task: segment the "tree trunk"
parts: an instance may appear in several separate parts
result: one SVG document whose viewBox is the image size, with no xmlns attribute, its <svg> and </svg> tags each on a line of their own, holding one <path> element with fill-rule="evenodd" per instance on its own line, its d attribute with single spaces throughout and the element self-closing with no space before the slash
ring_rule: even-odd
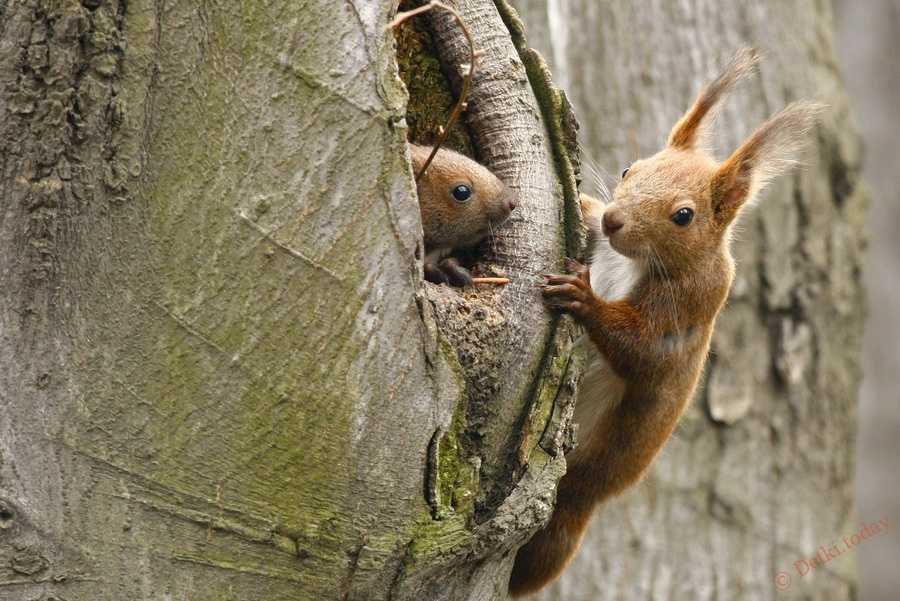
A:
<svg viewBox="0 0 900 601">
<path fill-rule="evenodd" d="M 670 128 L 707 78 L 741 45 L 756 45 L 763 53 L 761 76 L 739 86 L 718 120 L 719 156 L 731 149 L 767 116 L 793 99 L 820 99 L 830 106 L 805 169 L 766 192 L 752 216 L 744 217 L 736 246 L 739 276 L 716 332 L 705 385 L 649 476 L 638 488 L 605 506 L 594 520 L 581 552 L 560 581 L 538 598 L 571 601 L 668 599 L 689 600 L 853 599 L 856 593 L 855 551 L 842 541 L 883 516 L 854 515 L 852 489 L 862 305 L 860 275 L 865 197 L 859 185 L 860 149 L 848 120 L 848 108 L 833 56 L 830 6 L 828 2 L 770 0 L 751 2 L 621 2 L 520 0 L 515 3 L 529 29 L 529 41 L 548 57 L 557 81 L 569 94 L 581 123 L 580 141 L 593 160 L 617 175 L 635 159 L 657 151 Z M 844 553 L 801 577 L 795 564 L 834 544 Z"/>
<path fill-rule="evenodd" d="M 479 157 L 520 191 L 520 208 L 484 262 L 514 280 L 507 288 L 462 292 L 422 284 L 420 217 L 406 151 L 405 92 L 397 76 L 393 36 L 385 28 L 397 7 L 362 1 L 175 3 L 141 0 L 13 0 L 0 3 L 0 271 L 0 599 L 503 599 L 513 550 L 549 514 L 553 485 L 564 470 L 563 450 L 578 362 L 569 362 L 573 328 L 545 312 L 533 284 L 581 242 L 576 220 L 563 227 L 561 206 L 574 216 L 575 185 L 564 143 L 563 104 L 546 77 L 536 80 L 537 98 L 499 10 L 488 0 L 459 2 L 482 55 L 467 118 Z M 430 17 L 448 74 L 462 61 L 462 34 L 443 14 Z M 528 72 L 545 77 L 533 56 Z"/>
</svg>

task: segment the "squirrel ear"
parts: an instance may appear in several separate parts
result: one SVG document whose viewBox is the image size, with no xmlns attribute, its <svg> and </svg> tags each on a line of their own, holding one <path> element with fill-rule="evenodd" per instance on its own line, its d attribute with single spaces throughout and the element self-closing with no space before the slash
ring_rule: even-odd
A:
<svg viewBox="0 0 900 601">
<path fill-rule="evenodd" d="M 756 50 L 752 48 L 743 48 L 737 51 L 724 71 L 712 82 L 703 88 L 692 106 L 674 126 L 669 136 L 668 143 L 670 147 L 686 149 L 694 148 L 703 136 L 705 128 L 704 120 L 724 96 L 737 82 L 752 72 L 759 60 Z"/>
<path fill-rule="evenodd" d="M 414 173 L 418 173 L 430 153 L 431 148 L 417 145 L 416 144 L 408 143 L 410 151 L 410 155 Z"/>
<path fill-rule="evenodd" d="M 797 162 L 797 157 L 807 143 L 809 130 L 814 126 L 825 106 L 821 104 L 809 102 L 797 102 L 791 104 L 764 123 L 716 170 L 711 186 L 713 211 L 716 221 L 723 225 L 730 223 L 743 205 L 753 200 L 756 194 L 772 179 L 786 171 Z"/>
</svg>

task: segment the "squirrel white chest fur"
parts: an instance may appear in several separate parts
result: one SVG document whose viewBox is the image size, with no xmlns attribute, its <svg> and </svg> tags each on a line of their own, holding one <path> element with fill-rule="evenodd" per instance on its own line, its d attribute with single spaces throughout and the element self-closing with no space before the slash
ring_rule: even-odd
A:
<svg viewBox="0 0 900 601">
<path fill-rule="evenodd" d="M 588 356 L 587 364 L 575 407 L 574 421 L 578 429 L 578 446 L 569 455 L 570 459 L 579 460 L 579 449 L 586 449 L 589 436 L 598 430 L 594 427 L 602 416 L 621 401 L 625 390 L 625 381 L 613 371 L 609 364 L 585 334 L 579 341 Z M 595 230 L 597 238 L 591 260 L 591 286 L 599 295 L 612 301 L 625 299 L 642 276 L 645 268 L 643 262 L 623 256 L 612 248 L 607 237 L 601 235 L 599 225 L 603 213 L 596 215 L 586 215 L 588 226 Z"/>
</svg>

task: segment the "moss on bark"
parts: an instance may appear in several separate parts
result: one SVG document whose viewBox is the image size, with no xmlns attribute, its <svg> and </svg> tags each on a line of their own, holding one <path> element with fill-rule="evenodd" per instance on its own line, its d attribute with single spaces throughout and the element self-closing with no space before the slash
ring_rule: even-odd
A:
<svg viewBox="0 0 900 601">
<path fill-rule="evenodd" d="M 425 145 L 433 144 L 440 128 L 444 126 L 457 99 L 444 73 L 431 35 L 423 18 L 415 17 L 405 22 L 395 30 L 399 74 L 409 93 L 406 117 L 410 141 Z M 475 156 L 465 119 L 458 119 L 451 129 L 444 146 L 471 156 Z M 400 6 L 400 10 L 407 10 L 423 3 L 418 1 L 404 0 Z"/>
</svg>

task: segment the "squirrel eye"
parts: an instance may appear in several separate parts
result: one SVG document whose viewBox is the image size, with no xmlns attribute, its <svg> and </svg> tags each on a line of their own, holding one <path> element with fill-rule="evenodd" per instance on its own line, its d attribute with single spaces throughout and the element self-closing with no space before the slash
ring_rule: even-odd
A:
<svg viewBox="0 0 900 601">
<path fill-rule="evenodd" d="M 694 211 L 689 208 L 681 208 L 672 215 L 671 220 L 677 225 L 682 226 L 686 226 L 691 223 L 694 215 Z"/>
<path fill-rule="evenodd" d="M 460 202 L 464 202 L 470 199 L 472 192 L 469 186 L 462 184 L 460 184 L 452 189 L 452 194 L 455 199 Z"/>
<path fill-rule="evenodd" d="M 629 171 L 630 168 L 625 168 L 622 173 L 621 177 L 624 179 Z"/>
</svg>

